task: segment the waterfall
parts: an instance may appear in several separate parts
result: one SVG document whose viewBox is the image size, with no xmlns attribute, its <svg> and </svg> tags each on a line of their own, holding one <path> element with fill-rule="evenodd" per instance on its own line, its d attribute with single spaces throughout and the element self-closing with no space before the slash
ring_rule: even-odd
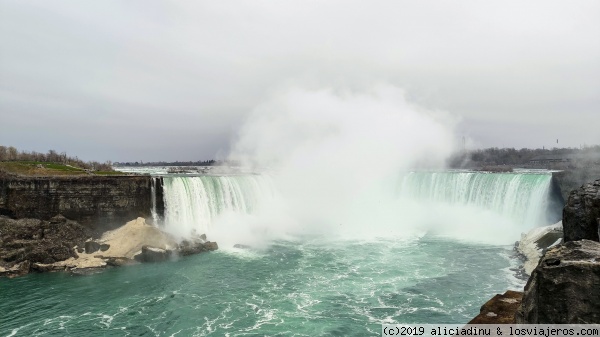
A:
<svg viewBox="0 0 600 337">
<path fill-rule="evenodd" d="M 211 176 L 163 176 L 163 188 L 165 208 L 164 215 L 164 224 L 171 232 L 185 234 L 195 231 L 199 234 L 208 232 L 214 219 L 219 215 L 225 212 L 251 214 L 258 209 L 265 200 L 274 197 L 274 190 L 270 177 L 263 175 L 249 175 Z"/>
<path fill-rule="evenodd" d="M 552 200 L 555 196 L 551 195 L 552 174 L 546 173 L 495 173 L 473 172 L 411 172 L 401 176 L 397 191 L 398 196 L 430 202 L 438 202 L 455 205 L 464 205 L 492 211 L 520 225 L 533 226 L 545 225 L 555 222 L 555 210 L 548 210 L 557 203 Z"/>
<path fill-rule="evenodd" d="M 387 179 L 385 192 L 366 190 L 357 195 L 352 195 L 348 203 L 352 207 L 338 208 L 333 207 L 334 200 L 319 199 L 321 188 L 329 187 L 298 181 L 297 184 L 307 184 L 301 191 L 312 190 L 314 194 L 305 196 L 319 201 L 318 207 L 307 208 L 306 198 L 299 198 L 288 190 L 278 192 L 270 176 L 253 174 L 218 176 L 214 175 L 194 176 L 166 175 L 154 182 L 154 189 L 162 188 L 164 207 L 164 216 L 161 220 L 166 230 L 181 237 L 195 233 L 219 234 L 241 240 L 240 236 L 261 235 L 267 233 L 291 231 L 313 233 L 327 229 L 335 232 L 354 233 L 358 235 L 385 235 L 389 232 L 406 233 L 423 230 L 442 235 L 453 235 L 461 238 L 469 236 L 474 239 L 490 242 L 511 242 L 523 231 L 533 227 L 554 223 L 560 215 L 561 202 L 554 200 L 556 192 L 552 190 L 552 175 L 543 173 L 509 173 L 447 172 L 413 172 L 401 174 L 399 180 Z M 284 220 L 271 221 L 273 215 L 278 216 L 284 213 Z M 156 197 L 153 201 L 153 217 L 156 213 Z"/>
<path fill-rule="evenodd" d="M 152 208 L 151 211 L 151 215 L 153 220 L 153 224 L 156 225 L 159 223 L 159 218 L 157 210 L 157 195 L 156 197 L 157 189 L 157 177 L 152 177 L 151 182 L 151 204 Z"/>
</svg>

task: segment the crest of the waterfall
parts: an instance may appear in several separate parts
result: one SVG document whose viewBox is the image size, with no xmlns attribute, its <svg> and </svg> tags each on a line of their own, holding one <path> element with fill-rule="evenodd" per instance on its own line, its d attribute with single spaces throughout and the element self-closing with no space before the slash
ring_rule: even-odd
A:
<svg viewBox="0 0 600 337">
<path fill-rule="evenodd" d="M 548 225 L 546 216 L 549 199 L 550 184 L 552 178 L 551 174 L 509 173 L 463 172 L 410 172 L 402 175 L 398 189 L 398 196 L 406 198 L 420 200 L 424 202 L 434 202 L 450 204 L 456 207 L 461 206 L 470 206 L 491 211 L 516 224 L 525 227 Z"/>
<path fill-rule="evenodd" d="M 436 172 L 408 172 L 400 176 L 396 194 L 403 204 L 410 205 L 413 213 L 420 214 L 420 222 L 425 230 L 432 233 L 473 241 L 492 243 L 509 243 L 518 239 L 517 234 L 538 226 L 546 225 L 557 220 L 547 217 L 552 206 L 550 191 L 552 179 L 551 174 L 537 173 Z"/>
</svg>

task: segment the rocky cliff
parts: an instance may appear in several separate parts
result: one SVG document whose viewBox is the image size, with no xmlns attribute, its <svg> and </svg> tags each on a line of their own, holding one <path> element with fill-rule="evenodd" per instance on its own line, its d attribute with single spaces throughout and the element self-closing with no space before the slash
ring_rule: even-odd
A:
<svg viewBox="0 0 600 337">
<path fill-rule="evenodd" d="M 600 324 L 600 244 L 599 240 L 600 196 L 600 179 L 590 183 L 588 183 L 570 193 L 563 214 L 563 221 L 564 243 L 549 249 L 541 258 L 528 281 L 525 287 L 522 303 L 516 315 L 516 322 L 528 324 Z"/>
<path fill-rule="evenodd" d="M 548 250 L 541 260 L 529 279 L 525 288 L 522 304 L 516 315 L 516 322 L 528 324 L 600 324 L 600 243 L 588 240 L 571 241 Z"/>
<path fill-rule="evenodd" d="M 600 203 L 600 179 L 593 182 L 585 184 L 578 189 L 572 191 L 570 194 L 563 212 L 564 242 L 586 239 L 599 242 Z"/>
<path fill-rule="evenodd" d="M 559 172 L 552 173 L 553 175 L 562 195 L 564 200 L 568 199 L 570 192 L 579 188 L 589 182 L 600 178 L 600 166 L 596 165 L 590 165 L 590 166 L 575 168 L 567 168 Z"/>
<path fill-rule="evenodd" d="M 557 244 L 560 224 L 535 229 L 523 237 L 519 245 L 521 252 L 527 255 L 522 246 L 532 245 L 534 254 L 530 254 L 535 266 L 524 289 L 522 300 L 514 316 L 516 324 L 600 324 L 600 244 L 599 240 L 600 220 L 600 179 L 586 184 L 570 192 L 563 214 L 562 224 L 564 235 L 562 244 Z M 511 318 L 510 311 L 514 311 L 514 307 L 507 308 L 505 303 L 498 303 L 503 298 L 499 294 L 482 307 L 480 315 L 472 322 L 500 324 Z M 509 315 L 500 315 L 495 312 L 509 312 Z M 537 254 L 537 249 L 544 252 L 541 256 Z"/>
<path fill-rule="evenodd" d="M 35 218 L 45 220 L 49 219 L 59 214 L 92 228 L 96 232 L 100 233 L 115 228 L 132 219 L 139 217 L 150 217 L 153 204 L 153 182 L 150 176 L 88 176 L 66 177 L 30 177 L 0 176 L 0 214 L 14 218 Z M 161 190 L 155 200 L 159 210 L 163 210 Z"/>
</svg>

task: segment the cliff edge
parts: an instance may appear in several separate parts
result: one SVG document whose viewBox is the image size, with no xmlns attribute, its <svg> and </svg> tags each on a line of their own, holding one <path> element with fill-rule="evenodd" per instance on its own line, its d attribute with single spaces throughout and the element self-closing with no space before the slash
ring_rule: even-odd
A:
<svg viewBox="0 0 600 337">
<path fill-rule="evenodd" d="M 58 214 L 87 226 L 96 234 L 113 229 L 132 219 L 139 217 L 150 218 L 153 206 L 152 197 L 155 192 L 157 207 L 162 203 L 162 191 L 154 191 L 152 185 L 152 177 L 148 176 L 70 176 L 36 177 L 5 175 L 0 175 L 0 214 L 14 219 L 29 218 L 48 220 Z"/>
</svg>

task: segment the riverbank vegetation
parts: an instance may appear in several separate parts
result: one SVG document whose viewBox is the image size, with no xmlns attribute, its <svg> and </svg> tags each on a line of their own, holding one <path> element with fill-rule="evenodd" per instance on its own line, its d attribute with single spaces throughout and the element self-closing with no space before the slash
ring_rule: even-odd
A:
<svg viewBox="0 0 600 337">
<path fill-rule="evenodd" d="M 65 152 L 59 153 L 54 150 L 50 150 L 46 153 L 20 151 L 12 146 L 6 146 L 0 145 L 0 172 L 11 174 L 44 176 L 51 175 L 112 175 L 123 174 L 113 170 L 111 161 L 101 163 L 94 161 L 83 161 L 76 157 L 69 157 Z"/>
</svg>

